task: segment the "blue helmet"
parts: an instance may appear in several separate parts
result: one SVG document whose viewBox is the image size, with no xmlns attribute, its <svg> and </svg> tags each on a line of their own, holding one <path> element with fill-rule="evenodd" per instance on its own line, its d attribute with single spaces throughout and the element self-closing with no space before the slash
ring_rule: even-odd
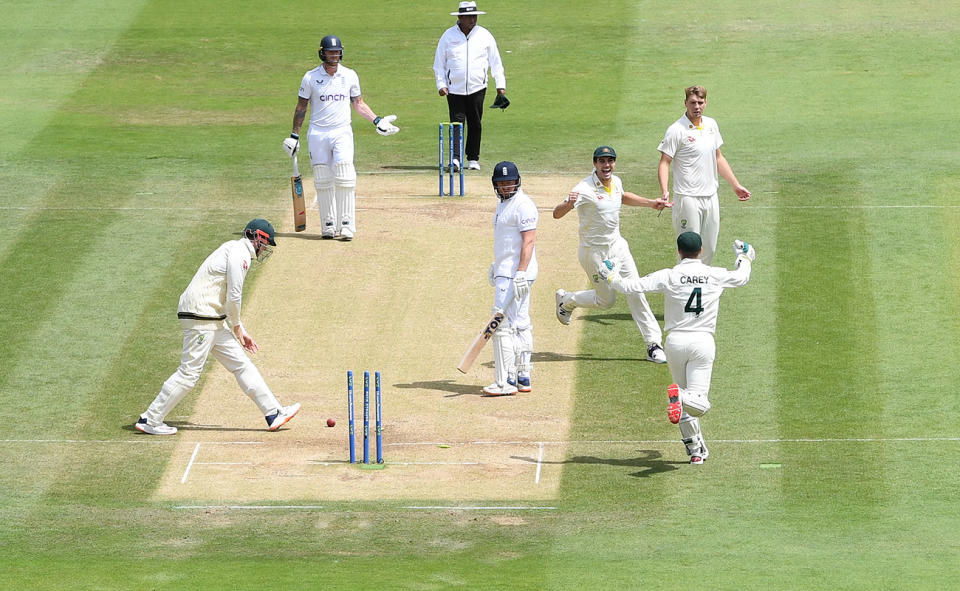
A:
<svg viewBox="0 0 960 591">
<path fill-rule="evenodd" d="M 332 35 L 328 35 L 321 40 L 320 47 L 318 51 L 321 62 L 327 63 L 324 54 L 325 51 L 340 51 L 340 62 L 343 58 L 343 48 L 341 40 L 336 36 Z"/>
<path fill-rule="evenodd" d="M 499 199 L 504 200 L 508 199 L 515 195 L 521 185 L 521 176 L 515 163 L 508 161 L 501 161 L 494 166 L 491 180 L 495 191 Z M 516 181 L 511 190 L 510 186 L 504 187 L 504 194 L 496 184 L 504 181 Z"/>
</svg>

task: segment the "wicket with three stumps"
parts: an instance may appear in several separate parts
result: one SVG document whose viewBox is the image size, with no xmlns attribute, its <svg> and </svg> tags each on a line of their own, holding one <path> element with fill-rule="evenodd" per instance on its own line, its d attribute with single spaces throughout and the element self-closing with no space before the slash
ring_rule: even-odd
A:
<svg viewBox="0 0 960 591">
<path fill-rule="evenodd" d="M 439 196 L 444 196 L 444 171 L 446 166 L 449 172 L 449 197 L 454 195 L 454 168 L 453 163 L 456 158 L 458 163 L 459 181 L 459 196 L 464 196 L 464 126 L 462 122 L 452 122 L 444 123 L 440 122 L 439 128 L 438 166 L 439 176 Z M 447 146 L 445 146 L 445 125 L 447 129 Z M 446 152 L 448 159 L 445 166 L 444 160 Z"/>
<path fill-rule="evenodd" d="M 364 371 L 363 392 L 363 464 L 370 464 L 370 371 Z M 381 377 L 380 371 L 375 371 L 375 427 L 376 449 L 376 461 L 379 465 L 384 463 L 382 449 L 382 400 Z M 353 372 L 348 370 L 347 375 L 348 401 L 349 439 L 349 463 L 356 463 L 355 434 L 354 393 Z"/>
</svg>

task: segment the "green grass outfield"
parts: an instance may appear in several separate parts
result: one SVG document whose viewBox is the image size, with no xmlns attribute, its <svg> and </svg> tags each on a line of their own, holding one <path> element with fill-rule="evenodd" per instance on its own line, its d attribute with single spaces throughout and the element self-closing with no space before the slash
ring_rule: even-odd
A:
<svg viewBox="0 0 960 591">
<path fill-rule="evenodd" d="M 570 449 L 554 510 L 488 513 L 404 510 L 409 503 L 324 503 L 323 510 L 234 511 L 212 516 L 150 501 L 172 444 L 138 438 L 124 428 L 150 399 L 181 348 L 169 311 L 200 260 L 255 213 L 285 216 L 289 198 L 277 184 L 289 173 L 279 145 L 289 128 L 301 74 L 314 66 L 318 38 L 332 31 L 345 41 L 345 64 L 358 70 L 367 103 L 380 114 L 398 113 L 402 132 L 389 141 L 365 130 L 356 132 L 357 167 L 362 172 L 429 166 L 435 159 L 435 127 L 446 111 L 432 84 L 432 51 L 457 2 L 393 1 L 326 4 L 149 0 L 6 2 L 0 42 L 0 271 L 0 588 L 5 589 L 784 589 L 952 589 L 960 557 L 957 460 L 960 453 L 956 386 L 960 204 L 957 40 L 960 6 L 937 2 L 726 2 L 720 7 L 659 2 L 479 2 L 506 63 L 510 109 L 486 114 L 483 162 L 512 158 L 523 171 L 589 171 L 589 153 L 600 142 L 617 146 L 618 172 L 637 192 L 655 193 L 656 146 L 667 125 L 682 114 L 682 87 L 703 83 L 727 143 L 723 151 L 755 199 L 739 205 L 723 184 L 721 244 L 742 236 L 759 251 L 752 282 L 723 298 L 712 394 L 714 409 L 704 423 L 712 458 L 697 470 L 683 464 L 675 428 L 662 419 L 667 369 L 630 361 L 641 356 L 625 305 L 589 316 L 580 354 Z M 644 271 L 672 264 L 670 221 L 629 214 L 623 228 Z"/>
</svg>

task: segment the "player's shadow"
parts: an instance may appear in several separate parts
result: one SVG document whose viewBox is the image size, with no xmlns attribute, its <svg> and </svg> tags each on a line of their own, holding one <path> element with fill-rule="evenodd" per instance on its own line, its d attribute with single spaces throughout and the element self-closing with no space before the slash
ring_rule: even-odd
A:
<svg viewBox="0 0 960 591">
<path fill-rule="evenodd" d="M 428 165 L 383 165 L 380 169 L 399 170 L 409 170 L 413 171 L 428 170 L 437 170 L 438 167 L 436 165 L 432 166 Z"/>
<path fill-rule="evenodd" d="M 633 321 L 632 316 L 628 313 L 611 313 L 607 314 L 591 314 L 582 316 L 582 320 L 586 322 L 592 322 L 603 325 L 610 325 L 618 321 Z M 663 314 L 653 314 L 658 321 L 663 322 Z"/>
<path fill-rule="evenodd" d="M 266 427 L 261 428 L 239 427 L 233 427 L 218 425 L 206 425 L 194 424 L 189 422 L 175 421 L 168 421 L 165 423 L 182 431 L 211 431 L 234 432 L 242 432 L 246 431 L 253 432 L 265 431 Z M 126 431 L 141 433 L 131 424 L 124 424 L 121 428 Z"/>
<path fill-rule="evenodd" d="M 305 240 L 322 240 L 323 238 L 321 234 L 311 234 L 303 232 L 276 232 L 274 237 L 281 238 L 293 238 Z M 243 232 L 233 232 L 234 235 L 239 236 L 244 236 Z M 332 239 L 331 242 L 335 242 Z"/>
<path fill-rule="evenodd" d="M 638 478 L 648 478 L 659 474 L 678 470 L 679 466 L 688 465 L 687 461 L 670 461 L 662 459 L 662 453 L 657 450 L 637 450 L 643 455 L 633 458 L 603 458 L 595 456 L 574 456 L 562 461 L 542 461 L 538 463 L 553 465 L 576 464 L 601 464 L 619 467 L 640 468 L 638 471 L 627 475 Z M 511 458 L 536 464 L 538 460 L 534 458 L 522 456 L 511 456 Z"/>
<path fill-rule="evenodd" d="M 469 395 L 483 396 L 481 386 L 457 383 L 449 378 L 444 380 L 420 381 L 417 382 L 393 384 L 393 388 L 410 389 L 416 389 L 429 390 L 450 393 L 444 396 L 449 397 Z"/>
</svg>

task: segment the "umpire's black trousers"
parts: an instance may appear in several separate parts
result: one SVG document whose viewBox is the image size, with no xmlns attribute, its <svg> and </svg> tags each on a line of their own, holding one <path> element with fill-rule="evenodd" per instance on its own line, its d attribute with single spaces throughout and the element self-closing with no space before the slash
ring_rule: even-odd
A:
<svg viewBox="0 0 960 591">
<path fill-rule="evenodd" d="M 466 160 L 479 160 L 482 131 L 482 125 L 481 121 L 486 88 L 469 95 L 448 94 L 447 98 L 450 122 L 466 122 L 467 139 L 465 145 Z M 459 133 L 455 131 L 454 144 L 459 145 Z M 462 167 L 467 163 L 461 163 Z"/>
</svg>

